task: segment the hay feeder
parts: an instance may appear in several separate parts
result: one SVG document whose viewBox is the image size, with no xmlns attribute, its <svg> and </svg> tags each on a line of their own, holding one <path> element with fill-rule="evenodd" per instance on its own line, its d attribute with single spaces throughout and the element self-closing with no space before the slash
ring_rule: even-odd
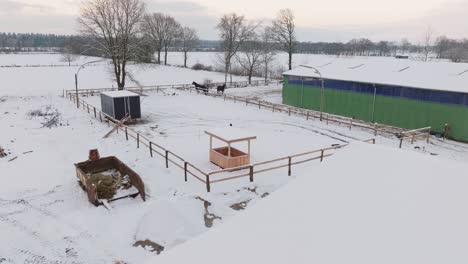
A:
<svg viewBox="0 0 468 264">
<path fill-rule="evenodd" d="M 140 176 L 117 158 L 113 156 L 109 157 L 101 158 L 94 160 L 90 160 L 75 164 L 76 171 L 76 175 L 82 188 L 87 194 L 89 201 L 96 206 L 102 205 L 104 201 L 109 202 L 131 197 L 136 198 L 139 194 L 144 202 L 145 200 L 145 191 L 144 184 Z M 117 175 L 123 176 L 120 179 L 105 172 L 112 171 Z M 127 190 L 120 192 L 116 190 L 119 188 Z M 126 178 L 123 182 L 122 178 Z M 100 195 L 104 197 L 99 197 Z"/>
<path fill-rule="evenodd" d="M 210 161 L 221 168 L 226 169 L 233 168 L 249 164 L 250 160 L 251 140 L 255 140 L 256 136 L 251 135 L 242 130 L 231 127 L 225 128 L 219 128 L 204 132 L 210 137 L 210 148 L 209 157 Z M 243 142 L 247 142 L 247 151 L 242 151 L 232 146 L 235 143 L 240 143 Z M 213 138 L 214 138 L 227 144 L 227 146 L 220 147 L 216 148 L 213 147 Z"/>
</svg>

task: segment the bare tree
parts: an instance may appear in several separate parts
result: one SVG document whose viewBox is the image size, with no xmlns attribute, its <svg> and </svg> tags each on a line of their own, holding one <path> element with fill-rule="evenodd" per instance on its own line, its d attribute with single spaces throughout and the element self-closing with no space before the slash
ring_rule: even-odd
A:
<svg viewBox="0 0 468 264">
<path fill-rule="evenodd" d="M 445 36 L 440 36 L 436 39 L 434 49 L 437 55 L 437 58 L 440 59 L 445 57 L 446 53 L 451 47 L 451 40 L 450 40 Z"/>
<path fill-rule="evenodd" d="M 187 68 L 187 66 L 188 52 L 192 51 L 196 46 L 197 45 L 199 40 L 198 37 L 196 30 L 187 26 L 182 28 L 180 38 L 181 43 L 182 51 L 184 54 L 184 67 Z"/>
<path fill-rule="evenodd" d="M 278 12 L 276 20 L 274 20 L 272 24 L 271 29 L 272 36 L 276 42 L 280 43 L 281 50 L 287 52 L 289 57 L 288 65 L 290 71 L 292 68 L 292 56 L 295 51 L 296 47 L 295 17 L 291 9 L 282 9 Z"/>
<path fill-rule="evenodd" d="M 256 34 L 252 39 L 247 42 L 242 46 L 240 51 L 236 58 L 239 65 L 248 77 L 248 83 L 251 84 L 252 76 L 259 71 L 262 64 L 262 57 L 263 53 L 262 44 Z"/>
<path fill-rule="evenodd" d="M 181 25 L 171 16 L 167 15 L 165 16 L 164 31 L 163 45 L 164 49 L 164 64 L 167 65 L 168 59 L 168 48 L 172 45 L 173 45 L 175 41 L 181 34 Z"/>
<path fill-rule="evenodd" d="M 409 39 L 403 38 L 401 41 L 400 46 L 400 50 L 403 55 L 410 51 L 411 43 L 407 40 Z"/>
<path fill-rule="evenodd" d="M 266 27 L 261 34 L 260 38 L 261 44 L 261 59 L 263 66 L 263 71 L 265 82 L 269 79 L 268 78 L 271 63 L 273 62 L 276 55 L 274 47 L 274 43 L 272 41 L 271 35 L 270 28 Z"/>
<path fill-rule="evenodd" d="M 72 47 L 68 46 L 65 46 L 62 51 L 61 54 L 61 61 L 64 62 L 68 63 L 69 66 L 71 66 L 71 63 L 77 60 L 79 56 L 73 53 L 73 51 Z"/>
<path fill-rule="evenodd" d="M 432 28 L 433 27 L 428 26 L 426 30 L 423 35 L 421 47 L 422 60 L 426 62 L 429 60 L 429 57 L 433 49 L 433 38 L 434 32 Z"/>
<path fill-rule="evenodd" d="M 227 83 L 227 78 L 231 68 L 231 64 L 232 60 L 241 46 L 253 35 L 256 26 L 252 24 L 247 22 L 244 16 L 241 16 L 234 13 L 223 15 L 217 26 L 222 43 L 223 54 L 222 61 L 224 65 L 225 79 L 225 83 Z"/>
<path fill-rule="evenodd" d="M 159 65 L 161 62 L 161 55 L 163 47 L 165 36 L 165 26 L 166 16 L 161 13 L 154 13 L 145 15 L 141 25 L 143 31 L 151 42 L 152 46 L 157 53 L 157 57 L 156 61 Z"/>
<path fill-rule="evenodd" d="M 458 45 L 458 46 L 450 48 L 446 53 L 447 58 L 451 60 L 453 62 L 461 62 L 468 61 L 468 48 L 460 45 Z"/>
<path fill-rule="evenodd" d="M 137 36 L 139 31 L 139 25 L 145 11 L 145 4 L 139 0 L 86 0 L 81 7 L 80 17 L 78 20 L 80 27 L 81 33 L 91 38 L 95 44 L 94 48 L 111 58 L 113 65 L 113 70 L 117 83 L 118 89 L 122 90 L 125 86 L 126 74 L 126 67 L 128 62 L 139 51 L 139 44 Z"/>
</svg>

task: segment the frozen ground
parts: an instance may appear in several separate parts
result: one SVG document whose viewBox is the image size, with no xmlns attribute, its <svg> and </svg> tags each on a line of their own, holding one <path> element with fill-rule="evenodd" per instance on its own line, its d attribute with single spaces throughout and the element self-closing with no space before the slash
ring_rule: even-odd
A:
<svg viewBox="0 0 468 264">
<path fill-rule="evenodd" d="M 151 92 L 142 98 L 143 123 L 135 126 L 138 131 L 150 138 L 156 143 L 173 149 L 182 154 L 190 160 L 209 166 L 206 160 L 208 145 L 204 131 L 209 128 L 230 125 L 247 130 L 258 136 L 257 140 L 253 142 L 253 161 L 263 161 L 275 158 L 337 144 L 350 142 L 356 140 L 360 141 L 374 138 L 374 132 L 353 127 L 350 131 L 349 126 L 332 124 L 315 120 L 306 120 L 302 117 L 290 116 L 285 113 L 273 113 L 269 110 L 264 109 L 260 110 L 254 106 L 245 106 L 245 103 L 225 101 L 221 98 L 214 98 L 195 93 L 169 89 L 159 93 Z M 418 141 L 413 145 L 406 141 L 402 144 L 404 149 L 411 149 L 418 152 L 455 160 L 468 161 L 468 145 L 450 141 L 446 141 L 433 137 L 428 145 L 425 141 Z M 270 96 L 278 94 L 278 86 L 266 87 L 242 88 L 227 89 L 226 93 L 255 97 L 275 102 L 280 98 Z M 377 135 L 377 143 L 392 146 L 396 148 L 399 146 L 399 140 L 394 135 Z M 85 97 L 85 101 L 99 108 L 101 103 L 99 96 Z M 205 151 L 202 156 L 187 149 L 186 144 Z M 276 146 L 273 151 L 271 145 Z"/>
<path fill-rule="evenodd" d="M 191 262 L 198 263 L 217 263 L 238 264 L 248 259 L 250 263 L 267 263 L 272 264 L 293 263 L 300 264 L 317 263 L 340 264 L 344 263 L 357 264 L 381 264 L 446 263 L 460 264 L 468 262 L 468 226 L 468 211 L 466 207 L 468 179 L 462 172 L 468 169 L 468 164 L 449 161 L 406 151 L 397 151 L 386 147 L 355 142 L 324 163 L 312 168 L 316 176 L 301 175 L 277 192 L 220 226 L 170 251 L 158 258 L 151 259 L 147 263 L 160 263 L 171 264 Z"/>
<path fill-rule="evenodd" d="M 2 146 L 11 154 L 0 160 L 0 170 L 3 176 L 8 177 L 0 187 L 0 229 L 2 233 L 0 240 L 0 260 L 10 263 L 109 263 L 115 260 L 124 260 L 130 263 L 139 263 L 154 253 L 132 245 L 140 241 L 150 240 L 169 248 L 207 230 L 209 225 L 217 225 L 237 212 L 229 207 L 245 201 L 253 203 L 265 193 L 270 193 L 289 180 L 284 171 L 260 178 L 253 185 L 244 180 L 217 184 L 212 193 L 207 194 L 204 185 L 191 179 L 185 184 L 182 172 L 173 168 L 166 170 L 162 160 L 155 158 L 151 159 L 145 150 L 138 151 L 132 141 L 126 142 L 120 133 L 105 140 L 101 138 L 110 128 L 87 115 L 65 99 L 54 96 L 38 97 L 1 97 L 0 109 L 1 115 Z M 102 207 L 97 208 L 91 205 L 77 183 L 73 164 L 87 159 L 87 153 L 90 148 L 98 148 L 102 156 L 115 155 L 140 174 L 145 183 L 149 197 L 146 203 L 137 198 L 124 200 L 113 204 L 114 209 L 110 212 Z M 62 115 L 62 127 L 42 128 L 42 117 L 30 117 L 28 112 L 43 108 L 49 105 L 58 109 Z M 205 156 L 206 145 L 202 151 L 194 150 L 194 155 Z M 216 216 L 211 223 L 205 221 L 205 214 Z"/>
<path fill-rule="evenodd" d="M 73 88 L 73 74 L 76 69 L 62 70 L 69 67 L 52 68 L 39 68 L 0 68 L 0 76 L 6 84 L 0 87 L 0 144 L 10 155 L 0 159 L 0 174 L 5 178 L 0 188 L 0 263 L 111 263 L 119 259 L 129 263 L 141 263 L 157 254 L 148 246 L 144 249 L 140 245 L 161 245 L 166 247 L 164 252 L 230 219 L 237 214 L 237 209 L 246 205 L 247 209 L 296 177 L 314 176 L 325 163 L 311 163 L 293 168 L 293 177 L 287 177 L 287 169 L 259 175 L 252 184 L 246 178 L 213 185 L 211 193 L 206 193 L 204 185 L 192 179 L 185 184 L 182 171 L 173 168 L 165 169 L 163 160 L 156 157 L 150 158 L 146 149 L 136 149 L 134 141 L 125 141 L 122 132 L 107 139 L 101 139 L 110 129 L 60 96 L 63 89 Z M 208 170 L 215 168 L 207 162 L 208 138 L 202 133 L 206 128 L 232 125 L 254 132 L 259 138 L 252 144 L 253 160 L 258 161 L 340 143 L 373 138 L 371 132 L 314 121 L 258 109 L 242 104 L 176 90 L 168 90 L 158 93 L 152 92 L 141 99 L 145 123 L 133 126 L 137 130 L 196 164 Z M 146 185 L 149 200 L 127 199 L 114 203 L 111 211 L 91 205 L 77 183 L 73 164 L 87 159 L 88 149 L 98 148 L 102 156 L 115 155 L 141 175 Z M 146 85 L 183 83 L 210 78 L 215 81 L 224 78 L 221 74 L 191 71 L 173 67 L 154 66 L 148 67 L 132 66 L 138 79 Z M 418 141 L 416 145 L 404 144 L 405 149 L 420 153 L 428 160 L 440 160 L 440 166 L 449 166 L 445 159 L 467 161 L 467 145 L 433 139 L 430 144 Z M 111 82 L 104 65 L 87 67 L 79 76 L 83 88 L 110 86 Z M 259 87 L 255 88 L 228 89 L 227 93 L 263 98 L 277 102 L 281 99 L 278 87 Z M 43 117 L 30 115 L 30 111 L 47 108 L 47 105 L 61 113 L 60 126 L 42 129 Z M 379 135 L 376 142 L 397 148 L 398 140 Z M 84 98 L 98 107 L 99 96 Z M 395 156 L 403 152 L 394 149 Z M 373 186 L 362 185 L 369 190 Z"/>
</svg>

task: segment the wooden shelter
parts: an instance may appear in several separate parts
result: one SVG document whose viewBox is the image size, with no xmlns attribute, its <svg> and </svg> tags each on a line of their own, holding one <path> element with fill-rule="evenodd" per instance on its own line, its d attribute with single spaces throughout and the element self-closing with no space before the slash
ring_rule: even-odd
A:
<svg viewBox="0 0 468 264">
<path fill-rule="evenodd" d="M 224 169 L 237 167 L 249 164 L 250 162 L 251 144 L 251 140 L 255 140 L 256 136 L 250 135 L 244 131 L 235 128 L 229 127 L 225 128 L 213 129 L 209 131 L 205 131 L 206 134 L 210 136 L 210 148 L 209 157 L 211 162 L 219 166 Z M 247 142 L 248 147 L 246 152 L 240 150 L 231 146 L 235 143 L 239 143 L 241 142 Z M 227 146 L 213 148 L 213 138 L 221 141 L 227 144 Z"/>
</svg>

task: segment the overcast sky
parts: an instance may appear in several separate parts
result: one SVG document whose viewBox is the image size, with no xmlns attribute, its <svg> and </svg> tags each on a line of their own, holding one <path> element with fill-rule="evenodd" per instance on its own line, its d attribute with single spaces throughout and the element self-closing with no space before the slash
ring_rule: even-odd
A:
<svg viewBox="0 0 468 264">
<path fill-rule="evenodd" d="M 407 38 L 414 42 L 418 42 L 422 37 L 423 33 L 428 26 L 432 27 L 436 34 L 456 38 L 468 38 L 468 20 L 465 13 L 468 9 L 468 0 L 350 0 L 234 0 L 146 0 L 148 12 L 162 12 L 169 13 L 176 17 L 181 23 L 195 27 L 202 39 L 217 39 L 217 33 L 214 27 L 220 16 L 225 13 L 234 12 L 245 15 L 248 19 L 259 20 L 268 23 L 280 8 L 290 8 L 296 13 L 298 32 L 298 40 L 303 41 L 347 41 L 352 38 L 359 37 L 365 37 L 375 40 L 399 40 Z M 79 13 L 81 0 L 0 0 L 0 32 L 32 32 L 66 34 L 75 34 L 77 29 L 76 18 Z"/>
</svg>

